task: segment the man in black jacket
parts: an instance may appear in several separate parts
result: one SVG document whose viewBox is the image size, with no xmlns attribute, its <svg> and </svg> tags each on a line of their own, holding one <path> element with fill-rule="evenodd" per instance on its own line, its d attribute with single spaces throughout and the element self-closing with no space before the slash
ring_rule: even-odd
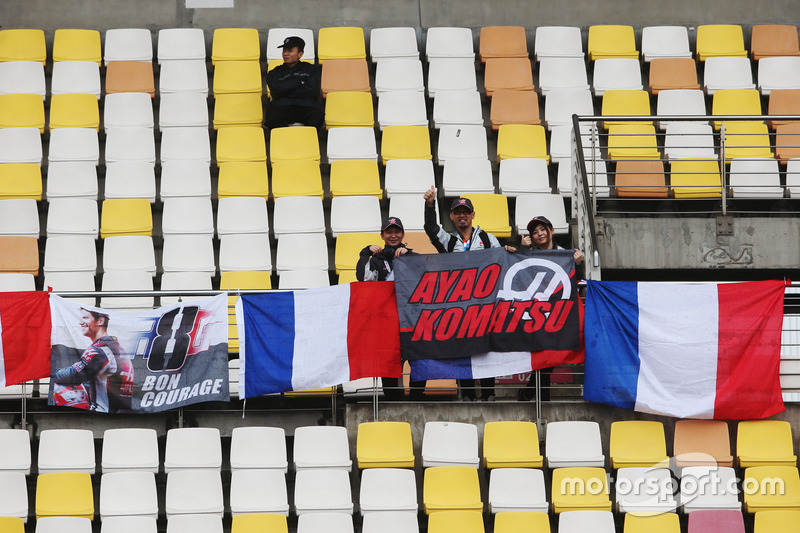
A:
<svg viewBox="0 0 800 533">
<path fill-rule="evenodd" d="M 297 36 L 286 37 L 280 48 L 284 49 L 282 55 L 284 63 L 269 71 L 267 75 L 267 83 L 271 97 L 271 103 L 266 118 L 266 125 L 268 129 L 288 126 L 294 123 L 300 123 L 317 128 L 318 132 L 323 131 L 324 115 L 320 102 L 321 86 L 321 74 L 316 65 L 300 61 L 304 53 L 305 41 Z"/>
</svg>

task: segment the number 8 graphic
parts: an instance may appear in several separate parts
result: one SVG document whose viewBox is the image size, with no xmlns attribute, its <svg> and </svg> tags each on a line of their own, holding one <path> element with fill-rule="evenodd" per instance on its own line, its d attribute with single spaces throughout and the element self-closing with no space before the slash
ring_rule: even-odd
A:
<svg viewBox="0 0 800 533">
<path fill-rule="evenodd" d="M 190 336 L 198 311 L 198 306 L 188 306 L 181 308 L 177 308 L 162 315 L 156 327 L 157 335 L 153 341 L 148 360 L 148 369 L 153 372 L 168 371 L 173 371 L 181 368 L 184 364 L 191 340 Z M 180 323 L 176 326 L 175 321 L 180 316 Z"/>
</svg>

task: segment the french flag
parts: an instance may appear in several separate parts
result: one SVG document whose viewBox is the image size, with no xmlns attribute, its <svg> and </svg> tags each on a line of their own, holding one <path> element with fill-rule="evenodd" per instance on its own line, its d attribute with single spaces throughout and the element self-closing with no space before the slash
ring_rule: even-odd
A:
<svg viewBox="0 0 800 533">
<path fill-rule="evenodd" d="M 332 386 L 365 377 L 401 377 L 399 323 L 393 282 L 371 282 L 346 284 L 322 288 L 241 296 L 236 305 L 238 331 L 240 343 L 240 395 L 245 398 L 267 394 Z"/>
<path fill-rule="evenodd" d="M 48 291 L 0 293 L 0 387 L 10 386 L 36 379 L 47 378 L 50 373 L 50 351 L 51 319 Z"/>
<path fill-rule="evenodd" d="M 779 379 L 781 336 L 783 313 L 784 282 L 778 281 L 721 284 L 709 283 L 649 283 L 589 281 L 586 300 L 585 333 L 586 353 L 584 399 L 643 412 L 688 418 L 741 419 L 764 418 L 784 410 Z"/>
</svg>

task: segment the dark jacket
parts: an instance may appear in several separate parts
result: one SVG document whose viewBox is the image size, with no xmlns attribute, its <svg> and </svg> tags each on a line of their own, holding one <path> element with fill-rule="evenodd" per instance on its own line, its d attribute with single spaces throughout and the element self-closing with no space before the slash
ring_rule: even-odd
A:
<svg viewBox="0 0 800 533">
<path fill-rule="evenodd" d="M 285 64 L 279 65 L 267 74 L 267 82 L 270 92 L 272 105 L 289 106 L 315 107 L 319 105 L 319 100 L 321 92 L 321 75 L 317 66 L 300 61 L 291 68 Z"/>
<path fill-rule="evenodd" d="M 368 246 L 361 250 L 356 269 L 356 276 L 358 281 L 381 281 L 394 280 L 392 275 L 394 255 L 397 249 L 405 246 L 401 244 L 399 247 L 384 246 L 382 251 L 373 255 Z M 410 248 L 406 255 L 415 254 Z"/>
</svg>

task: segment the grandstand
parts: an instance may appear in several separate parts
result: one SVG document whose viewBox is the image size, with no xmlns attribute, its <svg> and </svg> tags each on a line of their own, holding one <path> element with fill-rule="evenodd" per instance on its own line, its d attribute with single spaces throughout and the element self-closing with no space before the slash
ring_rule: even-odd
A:
<svg viewBox="0 0 800 533">
<path fill-rule="evenodd" d="M 786 289 L 781 378 L 786 411 L 763 421 L 686 421 L 582 401 L 583 366 L 559 366 L 533 402 L 515 401 L 528 376 L 500 380 L 496 403 L 459 403 L 455 379 L 428 383 L 423 402 L 384 402 L 377 379 L 358 380 L 336 387 L 240 400 L 238 345 L 233 304 L 239 293 L 312 288 L 352 282 L 359 248 L 376 241 L 383 216 L 400 216 L 415 250 L 431 253 L 422 230 L 423 192 L 435 184 L 442 225 L 451 199 L 462 194 L 487 203 L 478 222 L 509 244 L 517 244 L 533 214 L 553 220 L 559 244 L 584 250 L 588 279 L 667 281 L 746 281 L 800 277 L 800 169 L 795 116 L 800 115 L 798 13 L 786 2 L 681 2 L 670 8 L 626 2 L 524 3 L 414 0 L 282 3 L 232 0 L 233 8 L 214 8 L 215 2 L 4 0 L 0 13 L 0 291 L 47 289 L 90 305 L 131 312 L 230 291 L 230 399 L 146 415 L 105 415 L 47 406 L 47 379 L 0 389 L 0 531 L 119 532 L 418 532 L 744 531 L 762 533 L 797 527 L 800 510 L 798 463 L 800 381 L 797 289 Z M 275 44 L 296 33 L 308 42 L 304 59 L 321 64 L 327 134 L 320 140 L 311 128 L 293 127 L 266 133 L 261 122 L 270 109 L 264 74 L 280 60 Z M 777 500 L 748 493 L 742 485 L 728 494 L 686 492 L 677 470 L 687 478 L 784 478 L 788 493 Z M 667 487 L 649 500 L 625 489 L 639 483 Z M 560 489 L 564 477 L 597 489 L 579 496 Z"/>
</svg>

